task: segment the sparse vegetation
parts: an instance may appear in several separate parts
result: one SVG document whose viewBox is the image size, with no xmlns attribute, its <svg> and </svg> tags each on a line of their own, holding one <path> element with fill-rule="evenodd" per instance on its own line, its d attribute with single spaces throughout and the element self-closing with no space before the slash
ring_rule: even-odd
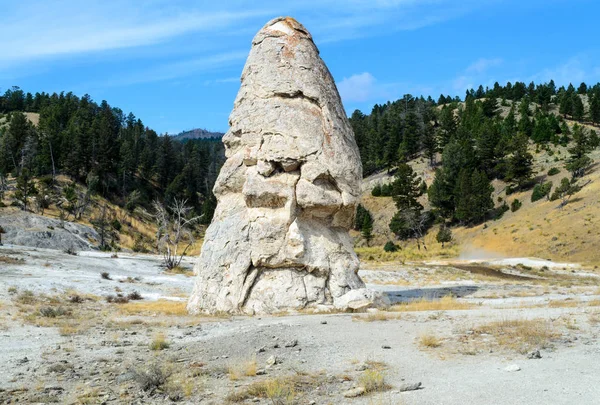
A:
<svg viewBox="0 0 600 405">
<path fill-rule="evenodd" d="M 154 337 L 152 341 L 149 346 L 150 349 L 154 351 L 158 351 L 166 349 L 170 347 L 170 345 L 166 339 L 166 337 L 163 333 L 159 333 L 154 336 Z"/>
<path fill-rule="evenodd" d="M 422 334 L 419 338 L 419 343 L 422 347 L 431 348 L 437 348 L 441 346 L 442 345 L 442 341 L 438 337 L 434 335 L 429 333 L 424 333 L 426 334 Z"/>
<path fill-rule="evenodd" d="M 520 200 L 516 199 L 515 198 L 512 202 L 510 207 L 511 211 L 511 212 L 515 212 L 519 210 L 521 208 L 522 204 L 522 203 Z"/>
<path fill-rule="evenodd" d="M 119 306 L 120 311 L 129 314 L 152 314 L 156 313 L 160 314 L 178 316 L 187 315 L 186 302 L 180 301 L 156 300 L 158 301 L 139 302 L 126 304 Z"/>
<path fill-rule="evenodd" d="M 121 304 L 125 304 L 129 302 L 129 298 L 120 293 L 115 294 L 117 295 L 108 295 L 105 300 L 109 303 Z"/>
<path fill-rule="evenodd" d="M 457 301 L 454 297 L 448 295 L 438 299 L 431 299 L 423 298 L 395 305 L 389 309 L 392 311 L 401 312 L 424 311 L 434 311 L 457 310 L 464 310 L 471 309 L 473 305 L 466 303 Z"/>
<path fill-rule="evenodd" d="M 228 373 L 229 379 L 233 381 L 238 380 L 243 377 L 256 376 L 257 370 L 256 356 L 253 356 L 251 359 L 242 361 L 238 363 L 233 363 L 229 365 L 228 369 Z"/>
<path fill-rule="evenodd" d="M 381 371 L 373 369 L 366 369 L 360 377 L 358 381 L 360 386 L 365 389 L 365 393 L 380 392 L 389 389 L 389 387 L 386 383 L 384 374 Z"/>
<path fill-rule="evenodd" d="M 7 256 L 0 256 L 0 263 L 9 264 L 24 264 L 25 262 L 25 260 L 21 258 L 15 258 Z"/>
<path fill-rule="evenodd" d="M 127 298 L 130 300 L 141 300 L 143 299 L 142 295 L 138 292 L 137 291 L 133 291 L 127 295 Z"/>
<path fill-rule="evenodd" d="M 474 328 L 474 332 L 479 335 L 484 334 L 492 335 L 496 340 L 497 344 L 502 347 L 519 352 L 524 354 L 533 349 L 544 349 L 550 347 L 552 341 L 560 336 L 553 326 L 551 322 L 543 319 L 514 319 L 512 320 L 503 320 L 480 325 Z"/>
<path fill-rule="evenodd" d="M 268 399 L 274 405 L 289 405 L 293 404 L 298 392 L 311 386 L 315 383 L 314 379 L 308 376 L 297 374 L 286 377 L 272 378 L 250 384 L 242 389 L 229 395 L 226 400 L 230 403 L 239 403 L 251 398 L 261 398 Z"/>
<path fill-rule="evenodd" d="M 549 170 L 547 174 L 549 176 L 553 176 L 560 173 L 560 169 L 554 167 L 550 169 Z"/>
</svg>

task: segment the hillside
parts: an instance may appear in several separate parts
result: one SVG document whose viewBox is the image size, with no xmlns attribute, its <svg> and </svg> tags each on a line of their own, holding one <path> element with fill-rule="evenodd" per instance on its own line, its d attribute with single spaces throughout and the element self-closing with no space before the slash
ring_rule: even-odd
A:
<svg viewBox="0 0 600 405">
<path fill-rule="evenodd" d="M 507 196 L 506 191 L 508 183 L 497 179 L 491 182 L 494 189 L 492 196 L 496 209 L 505 202 L 509 205 L 517 198 L 523 205 L 515 212 L 507 211 L 499 219 L 492 219 L 477 225 L 452 227 L 453 241 L 447 249 L 448 256 L 457 256 L 463 259 L 477 259 L 532 256 L 558 261 L 571 261 L 594 265 L 600 264 L 600 252 L 597 248 L 600 244 L 600 201 L 598 197 L 600 190 L 600 151 L 597 147 L 588 154 L 593 163 L 581 183 L 589 183 L 569 201 L 566 206 L 559 208 L 560 201 L 550 201 L 546 198 L 531 203 L 532 189 L 518 191 Z M 376 184 L 390 184 L 395 178 L 387 171 L 382 171 L 364 178 L 361 204 L 370 211 L 373 217 L 373 239 L 369 245 L 381 249 L 386 242 L 396 238 L 389 228 L 390 220 L 397 210 L 392 197 L 373 197 L 370 192 Z M 542 148 L 530 141 L 528 148 L 533 157 L 533 173 L 536 183 L 551 181 L 555 187 L 569 174 L 565 167 L 571 146 L 553 145 Z M 435 170 L 422 155 L 408 162 L 416 174 L 430 187 L 435 177 Z M 434 239 L 439 227 L 435 225 L 425 238 L 429 245 L 430 253 L 420 252 L 427 257 L 434 257 L 443 251 Z M 399 243 L 409 251 L 388 257 L 398 259 L 415 252 L 415 242 L 411 240 Z M 374 248 L 365 249 L 366 241 L 355 231 L 359 253 L 372 252 Z M 498 116 L 504 119 L 510 110 L 510 106 L 499 107 Z M 431 208 L 426 194 L 418 198 L 427 210 Z M 554 105 L 548 110 L 558 116 L 558 107 Z M 558 174 L 548 175 L 548 171 L 553 168 L 559 170 Z M 584 122 L 583 127 L 592 130 L 598 129 Z M 566 123 L 572 129 L 575 121 L 567 119 Z M 530 105 L 531 112 L 535 109 L 536 105 Z M 436 161 L 442 158 L 438 152 Z M 465 104 L 459 102 L 458 109 Z M 584 101 L 587 106 L 587 96 Z"/>
<path fill-rule="evenodd" d="M 203 129 L 199 128 L 185 131 L 171 137 L 176 141 L 193 140 L 220 140 L 224 134 L 220 132 L 213 132 Z"/>
</svg>

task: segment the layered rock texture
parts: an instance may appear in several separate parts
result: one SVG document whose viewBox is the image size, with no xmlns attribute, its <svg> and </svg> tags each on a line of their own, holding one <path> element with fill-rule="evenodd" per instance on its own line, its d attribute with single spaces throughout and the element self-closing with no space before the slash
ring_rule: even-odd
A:
<svg viewBox="0 0 600 405">
<path fill-rule="evenodd" d="M 241 85 L 230 118 L 230 129 L 224 137 L 227 158 L 213 190 L 218 202 L 213 220 L 206 233 L 201 255 L 195 269 L 197 280 L 187 308 L 192 312 L 265 313 L 310 307 L 364 307 L 382 298 L 364 289 L 364 284 L 357 274 L 359 263 L 348 233 L 359 197 L 362 167 L 354 137 L 332 77 L 322 60 L 309 32 L 293 18 L 277 18 L 266 24 L 253 39 L 252 48 L 242 74 Z"/>
</svg>

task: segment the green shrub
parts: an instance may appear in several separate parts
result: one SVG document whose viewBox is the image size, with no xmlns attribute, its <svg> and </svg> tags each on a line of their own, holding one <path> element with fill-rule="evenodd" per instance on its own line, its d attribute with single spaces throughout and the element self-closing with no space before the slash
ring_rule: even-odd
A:
<svg viewBox="0 0 600 405">
<path fill-rule="evenodd" d="M 553 176 L 559 173 L 560 173 L 560 169 L 559 169 L 555 167 L 554 167 L 550 169 L 547 174 L 549 175 L 547 176 Z"/>
<path fill-rule="evenodd" d="M 547 196 L 552 188 L 553 183 L 551 182 L 547 182 L 540 184 L 536 184 L 534 188 L 532 193 L 531 200 L 533 202 L 537 201 Z"/>
<path fill-rule="evenodd" d="M 384 246 L 384 251 L 387 252 L 394 252 L 398 251 L 399 247 L 391 241 L 388 241 Z"/>
<path fill-rule="evenodd" d="M 515 199 L 514 199 L 511 204 L 510 208 L 511 212 L 515 212 L 521 208 L 522 204 L 523 203 L 519 201 L 521 200 Z"/>
<path fill-rule="evenodd" d="M 118 232 L 121 230 L 122 226 L 119 220 L 118 219 L 114 219 L 111 224 L 114 229 Z"/>
<path fill-rule="evenodd" d="M 381 185 L 378 184 L 374 186 L 371 192 L 371 195 L 375 197 L 380 197 L 381 195 Z"/>
</svg>

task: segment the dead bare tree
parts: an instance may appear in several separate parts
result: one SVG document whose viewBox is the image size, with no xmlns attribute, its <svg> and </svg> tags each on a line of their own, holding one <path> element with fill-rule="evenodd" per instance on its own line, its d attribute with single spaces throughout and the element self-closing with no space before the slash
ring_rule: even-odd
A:
<svg viewBox="0 0 600 405">
<path fill-rule="evenodd" d="M 179 266 L 188 249 L 193 245 L 194 239 L 191 227 L 194 223 L 201 219 L 201 216 L 189 217 L 192 208 L 186 205 L 188 200 L 182 200 L 174 199 L 173 204 L 168 207 L 156 200 L 154 201 L 153 206 L 155 212 L 154 217 L 157 224 L 157 235 L 156 233 L 158 251 L 163 255 L 163 262 L 166 268 L 170 270 Z M 181 247 L 183 249 L 180 253 Z"/>
</svg>

